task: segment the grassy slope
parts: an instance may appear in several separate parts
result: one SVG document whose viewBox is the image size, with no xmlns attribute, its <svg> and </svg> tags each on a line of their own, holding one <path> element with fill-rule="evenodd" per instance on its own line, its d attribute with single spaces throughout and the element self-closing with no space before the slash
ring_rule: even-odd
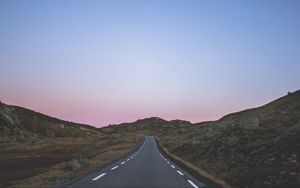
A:
<svg viewBox="0 0 300 188">
<path fill-rule="evenodd" d="M 75 138 L 45 139 L 38 140 L 33 145 L 30 140 L 20 143 L 7 144 L 4 150 L 1 151 L 8 157 L 1 159 L 0 169 L 1 185 L 11 187 L 50 187 L 56 184 L 64 182 L 70 179 L 98 169 L 126 155 L 132 151 L 142 139 L 135 135 L 129 134 L 123 135 L 119 134 L 116 134 L 100 138 L 95 137 L 89 138 Z"/>
<path fill-rule="evenodd" d="M 32 137 L 46 137 L 50 138 L 59 137 L 80 137 L 94 135 L 100 135 L 101 133 L 94 127 L 86 125 L 60 120 L 56 118 L 50 117 L 40 113 L 27 109 L 20 107 L 10 105 L 0 104 L 0 139 L 3 140 L 7 139 L 10 140 L 13 138 Z"/>
<path fill-rule="evenodd" d="M 132 132 L 156 135 L 164 148 L 165 148 L 171 153 L 192 164 L 197 168 L 205 171 L 216 179 L 222 180 L 233 186 L 240 187 L 299 187 L 300 168 L 299 163 L 300 147 L 300 90 L 287 96 L 281 98 L 261 107 L 240 112 L 228 115 L 218 121 L 201 123 L 193 125 L 187 122 L 175 121 L 170 122 L 157 118 L 153 118 L 142 120 L 129 124 L 124 124 L 120 126 L 111 126 L 110 128 L 121 133 L 126 132 Z"/>
<path fill-rule="evenodd" d="M 226 116 L 218 121 L 200 124 L 188 128 L 172 129 L 167 136 L 159 133 L 159 137 L 165 147 L 169 149 L 171 153 L 181 157 L 187 161 L 217 177 L 237 187 L 299 187 L 300 165 L 299 166 L 300 138 L 300 90 L 294 93 L 272 102 L 259 108 L 244 111 Z"/>
<path fill-rule="evenodd" d="M 136 147 L 137 143 L 141 141 L 142 137 L 135 134 L 123 134 L 107 132 L 85 125 L 64 121 L 54 118 L 20 107 L 6 105 L 2 103 L 0 107 L 0 187 L 48 187 L 57 183 L 90 171 L 92 171 L 127 154 Z"/>
</svg>

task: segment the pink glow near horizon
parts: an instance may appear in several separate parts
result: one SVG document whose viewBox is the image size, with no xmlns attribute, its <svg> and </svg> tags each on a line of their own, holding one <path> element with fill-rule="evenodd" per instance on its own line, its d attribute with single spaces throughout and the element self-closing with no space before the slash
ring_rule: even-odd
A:
<svg viewBox="0 0 300 188">
<path fill-rule="evenodd" d="M 127 122 L 133 122 L 139 119 L 150 117 L 159 117 L 168 120 L 178 119 L 185 120 L 195 123 L 206 121 L 216 120 L 229 113 L 244 109 L 247 107 L 255 107 L 259 104 L 248 104 L 244 108 L 235 106 L 231 106 L 231 108 L 221 108 L 228 105 L 220 105 L 219 109 L 213 109 L 211 105 L 206 107 L 200 106 L 178 106 L 171 109 L 167 105 L 164 109 L 162 104 L 159 109 L 157 108 L 146 108 L 138 104 L 132 104 L 127 107 L 122 106 L 118 104 L 100 103 L 94 103 L 90 100 L 85 101 L 78 98 L 78 100 L 72 99 L 63 99 L 65 100 L 49 98 L 45 96 L 38 96 L 22 97 L 22 95 L 9 95 L 9 97 L 2 99 L 4 103 L 20 106 L 54 117 L 61 119 L 78 123 L 82 123 L 98 127 L 102 127 L 111 124 L 117 124 Z"/>
</svg>

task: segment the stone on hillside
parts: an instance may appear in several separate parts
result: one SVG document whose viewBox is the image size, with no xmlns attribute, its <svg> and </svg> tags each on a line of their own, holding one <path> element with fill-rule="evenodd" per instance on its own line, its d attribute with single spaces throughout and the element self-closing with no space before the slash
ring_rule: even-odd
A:
<svg viewBox="0 0 300 188">
<path fill-rule="evenodd" d="M 81 168 L 81 165 L 77 159 L 73 159 L 72 161 L 68 162 L 68 166 L 73 170 L 77 170 Z"/>
<path fill-rule="evenodd" d="M 12 118 L 4 113 L 2 113 L 2 117 L 3 121 L 7 124 L 5 125 L 14 125 L 14 122 Z"/>
<path fill-rule="evenodd" d="M 193 137 L 192 140 L 192 145 L 195 145 L 199 143 L 200 141 L 195 137 Z"/>
</svg>

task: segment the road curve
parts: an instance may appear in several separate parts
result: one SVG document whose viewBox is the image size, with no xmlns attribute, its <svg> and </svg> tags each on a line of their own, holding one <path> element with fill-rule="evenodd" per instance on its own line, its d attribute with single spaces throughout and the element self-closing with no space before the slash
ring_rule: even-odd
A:
<svg viewBox="0 0 300 188">
<path fill-rule="evenodd" d="M 172 188 L 181 187 L 194 188 L 207 187 L 205 184 L 192 177 L 191 175 L 173 163 L 159 152 L 156 142 L 152 136 L 146 136 L 144 142 L 137 152 L 130 155 L 126 158 L 104 168 L 98 171 L 88 175 L 64 187 L 72 188 L 93 187 L 117 187 L 115 188 L 124 187 L 129 188 L 136 187 L 140 188 L 145 187 L 168 187 Z"/>
</svg>

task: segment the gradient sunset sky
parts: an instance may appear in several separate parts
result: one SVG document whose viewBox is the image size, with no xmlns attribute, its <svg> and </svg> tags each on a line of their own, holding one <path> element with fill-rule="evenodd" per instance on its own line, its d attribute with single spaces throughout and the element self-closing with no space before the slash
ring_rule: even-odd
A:
<svg viewBox="0 0 300 188">
<path fill-rule="evenodd" d="M 253 0 L 249 1 L 199 0 L 176 1 L 172 0 L 130 1 L 100 1 L 51 0 L 47 1 L 15 0 L 0 0 L 0 100 L 5 103 L 26 107 L 62 119 L 89 124 L 100 127 L 113 123 L 130 122 L 142 118 L 156 116 L 166 119 L 183 119 L 195 122 L 217 119 L 229 113 L 262 105 L 300 87 L 300 0 Z"/>
</svg>

